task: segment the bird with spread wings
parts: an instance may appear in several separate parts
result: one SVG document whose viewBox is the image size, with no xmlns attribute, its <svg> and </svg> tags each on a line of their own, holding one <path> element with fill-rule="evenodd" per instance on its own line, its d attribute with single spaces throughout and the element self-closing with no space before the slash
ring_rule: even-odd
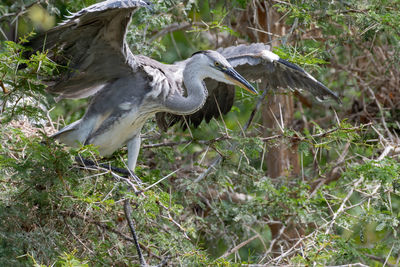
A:
<svg viewBox="0 0 400 267">
<path fill-rule="evenodd" d="M 185 117 L 189 123 L 197 126 L 204 120 L 208 121 L 222 113 L 227 113 L 233 105 L 236 85 L 252 93 L 258 93 L 247 80 L 254 81 L 260 80 L 272 88 L 290 88 L 294 90 L 307 90 L 320 99 L 328 97 L 340 102 L 338 96 L 298 66 L 282 59 L 270 51 L 270 46 L 260 43 L 221 48 L 216 51 L 209 50 L 197 52 L 187 59 L 173 64 L 164 64 L 143 55 L 134 55 L 128 47 L 125 37 L 132 15 L 141 7 L 151 8 L 151 2 L 144 0 L 108 0 L 88 7 L 70 16 L 67 20 L 50 30 L 35 37 L 28 44 L 35 51 L 49 50 L 48 56 L 58 64 L 67 66 L 66 70 L 51 78 L 47 91 L 58 95 L 58 99 L 92 97 L 86 112 L 82 118 L 60 130 L 53 137 L 70 146 L 76 146 L 80 144 L 92 144 L 97 146 L 101 155 L 107 156 L 126 144 L 128 151 L 128 169 L 134 171 L 140 147 L 140 132 L 147 119 L 156 114 L 159 127 L 165 129 Z"/>
</svg>

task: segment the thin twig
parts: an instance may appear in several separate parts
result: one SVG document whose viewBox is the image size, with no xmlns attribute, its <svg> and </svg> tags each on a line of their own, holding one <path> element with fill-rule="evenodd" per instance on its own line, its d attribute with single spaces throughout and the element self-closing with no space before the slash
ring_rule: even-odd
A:
<svg viewBox="0 0 400 267">
<path fill-rule="evenodd" d="M 316 134 L 309 136 L 312 138 L 316 138 L 327 137 L 331 134 L 335 132 L 340 130 L 345 131 L 349 131 L 349 132 L 358 130 L 362 130 L 365 127 L 370 126 L 374 123 L 370 123 L 364 124 L 359 126 L 347 128 L 338 127 Z M 285 137 L 285 135 L 281 134 L 277 134 L 279 135 L 275 135 L 267 137 L 260 138 L 260 140 L 264 141 L 269 141 L 280 138 Z M 307 139 L 307 137 L 297 136 L 286 136 L 286 137 L 291 139 L 295 141 L 302 141 Z"/>
<path fill-rule="evenodd" d="M 367 88 L 374 100 L 380 112 L 379 111 L 380 115 L 382 124 L 389 137 L 391 141 L 394 141 L 393 135 L 392 134 L 388 128 L 386 122 L 385 118 L 384 117 L 384 112 L 380 104 L 380 103 L 376 97 L 373 91 L 370 87 L 367 87 Z"/>
<path fill-rule="evenodd" d="M 38 0 L 30 4 L 25 6 L 26 5 L 21 6 L 20 10 L 16 12 L 11 13 L 7 13 L 1 16 L 0 17 L 0 22 L 10 17 L 14 17 L 14 21 L 15 19 L 15 18 L 20 16 L 27 12 L 29 8 L 40 3 L 41 1 L 42 0 Z"/>
<path fill-rule="evenodd" d="M 267 35 L 272 36 L 279 38 L 282 38 L 282 36 L 269 32 L 263 30 L 248 26 L 247 28 L 255 31 L 263 33 Z"/>
<path fill-rule="evenodd" d="M 382 258 L 379 257 L 374 255 L 368 254 L 363 254 L 367 257 L 373 260 L 383 263 L 385 263 L 386 259 Z M 394 267 L 399 265 L 396 264 L 391 264 L 386 262 L 386 265 L 390 267 Z"/>
<path fill-rule="evenodd" d="M 279 263 L 282 259 L 294 253 L 296 247 L 302 242 L 312 236 L 316 234 L 318 232 L 316 231 L 315 231 L 310 234 L 297 240 L 297 242 L 290 248 L 284 252 L 279 256 L 276 258 L 272 259 L 264 265 L 266 266 L 270 266 L 270 264 L 274 261 Z"/>
<path fill-rule="evenodd" d="M 160 215 L 163 217 L 174 223 L 183 233 L 184 234 L 183 236 L 188 240 L 192 240 L 187 236 L 186 231 L 179 223 L 174 220 L 170 213 L 170 209 L 164 205 L 159 201 L 156 201 L 157 206 L 158 205 L 166 211 L 167 211 L 168 217 L 166 218 L 167 217 Z"/>
<path fill-rule="evenodd" d="M 388 264 L 388 261 L 390 257 L 393 250 L 395 244 L 393 244 L 387 256 L 383 265 L 383 267 Z"/>
<path fill-rule="evenodd" d="M 227 135 L 224 135 L 217 138 L 210 140 L 198 140 L 194 139 L 186 140 L 178 142 L 167 142 L 152 144 L 143 145 L 142 148 L 145 149 L 155 148 L 162 147 L 171 147 L 186 144 L 195 143 L 205 145 L 210 145 L 217 142 L 231 139 L 231 137 Z"/>
<path fill-rule="evenodd" d="M 260 261 L 260 263 L 264 261 L 272 251 L 273 248 L 276 242 L 280 239 L 286 228 L 285 224 L 284 226 L 283 224 L 279 231 L 278 235 L 270 242 L 270 245 L 268 249 L 265 253 L 263 257 Z"/>
<path fill-rule="evenodd" d="M 72 211 L 60 211 L 61 216 L 66 216 L 78 218 L 90 224 L 94 224 L 105 230 L 109 231 L 121 237 L 127 241 L 134 242 L 133 238 L 132 238 L 117 230 L 107 225 L 91 219 Z M 147 247 L 142 244 L 139 243 L 141 248 L 147 252 L 151 256 L 156 258 L 160 260 L 162 260 L 162 258 L 152 253 L 150 248 Z"/>
<path fill-rule="evenodd" d="M 229 256 L 231 254 L 236 252 L 241 248 L 257 238 L 259 238 L 259 235 L 257 234 L 247 240 L 243 242 L 242 242 L 233 248 L 229 250 L 217 259 L 228 257 L 226 256 Z"/>
<path fill-rule="evenodd" d="M 346 196 L 343 200 L 341 205 L 338 210 L 334 213 L 333 217 L 328 226 L 325 232 L 325 234 L 329 234 L 329 233 L 339 214 L 344 211 L 346 203 L 352 195 L 356 187 L 364 180 L 364 176 L 361 175 L 361 176 L 354 184 L 351 188 Z"/>
<path fill-rule="evenodd" d="M 132 209 L 130 204 L 129 199 L 125 199 L 124 204 L 124 208 L 125 216 L 127 221 L 133 238 L 133 242 L 136 248 L 139 258 L 141 267 L 142 266 L 147 266 L 146 262 L 142 253 L 140 247 L 133 222 L 131 218 Z M 118 169 L 119 172 L 119 168 L 115 168 L 110 166 L 105 166 L 106 168 L 108 167 L 111 173 L 115 178 L 122 179 L 131 187 L 127 189 L 133 189 L 135 193 L 135 194 L 139 194 L 142 192 L 137 190 L 135 185 L 127 178 L 121 177 L 111 171 L 113 168 L 113 170 Z M 99 165 L 94 162 L 90 160 L 84 159 L 79 156 L 80 157 L 76 157 L 76 161 L 81 164 L 93 166 L 100 169 Z M 128 175 L 132 173 L 130 172 L 129 171 Z"/>
<path fill-rule="evenodd" d="M 178 142 L 168 142 L 152 144 L 146 144 L 142 146 L 142 149 L 156 148 L 161 147 L 171 147 L 180 145 L 185 144 L 191 143 L 193 141 L 191 138 L 190 140 L 186 140 Z"/>
<path fill-rule="evenodd" d="M 140 191 L 144 192 L 148 190 L 158 184 L 164 180 L 168 178 L 180 170 L 181 169 L 178 169 L 176 170 L 162 178 L 156 182 L 142 190 Z"/>
<path fill-rule="evenodd" d="M 74 238 L 84 247 L 91 253 L 93 254 L 94 253 L 93 250 L 92 250 L 85 245 L 81 239 L 80 241 L 80 238 L 74 233 L 69 225 L 66 220 L 66 217 L 63 216 L 64 225 L 65 224 L 67 229 Z"/>
<path fill-rule="evenodd" d="M 150 38 L 149 37 L 148 43 L 151 43 L 159 38 L 160 38 L 172 32 L 177 31 L 189 29 L 193 27 L 194 26 L 204 26 L 204 24 L 200 22 L 195 22 L 191 23 L 186 22 L 182 23 L 174 23 L 167 26 L 155 34 Z"/>
<path fill-rule="evenodd" d="M 253 120 L 255 115 L 261 106 L 262 101 L 265 97 L 268 91 L 267 88 L 259 98 L 257 103 L 250 116 L 247 122 L 243 128 L 243 131 L 246 131 L 250 126 Z M 221 155 L 219 155 L 215 157 L 211 164 L 207 169 L 206 171 L 205 171 L 194 180 L 194 182 L 198 182 L 205 178 L 211 171 L 213 169 L 218 165 L 219 165 L 223 158 Z M 234 149 L 236 145 L 234 144 L 233 144 L 230 149 L 232 150 Z"/>
</svg>

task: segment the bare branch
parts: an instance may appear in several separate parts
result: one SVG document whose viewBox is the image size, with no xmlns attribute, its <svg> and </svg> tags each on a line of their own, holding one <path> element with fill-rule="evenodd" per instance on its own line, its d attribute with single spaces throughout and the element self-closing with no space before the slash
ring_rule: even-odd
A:
<svg viewBox="0 0 400 267">
<path fill-rule="evenodd" d="M 238 250 L 246 245 L 257 238 L 259 238 L 259 235 L 254 235 L 254 236 L 243 242 L 242 242 L 236 246 L 234 248 L 230 249 L 221 256 L 218 258 L 225 258 L 230 255 L 238 251 Z"/>
<path fill-rule="evenodd" d="M 186 22 L 182 22 L 180 23 L 174 23 L 169 25 L 158 32 L 151 37 L 148 41 L 150 43 L 166 35 L 175 31 L 190 29 L 194 26 L 204 26 L 204 24 L 200 22 L 194 22 L 190 23 Z"/>
<path fill-rule="evenodd" d="M 325 232 L 325 234 L 328 234 L 330 231 L 335 221 L 339 214 L 343 212 L 345 208 L 346 203 L 349 199 L 353 193 L 356 187 L 364 180 L 364 176 L 360 175 L 362 176 L 357 180 L 349 191 L 345 198 L 343 200 L 341 205 L 337 211 L 336 211 Z"/>
<path fill-rule="evenodd" d="M 133 242 L 134 242 L 134 239 L 115 229 L 111 227 L 106 224 L 102 223 L 99 222 L 84 216 L 72 211 L 60 211 L 60 213 L 63 217 L 66 216 L 78 218 L 88 223 L 96 225 L 103 229 L 111 232 L 118 235 L 119 236 L 128 241 Z M 154 257 L 160 260 L 162 260 L 162 258 L 152 253 L 151 249 L 147 247 L 140 243 L 139 242 L 140 247 L 150 254 L 150 256 Z"/>
</svg>

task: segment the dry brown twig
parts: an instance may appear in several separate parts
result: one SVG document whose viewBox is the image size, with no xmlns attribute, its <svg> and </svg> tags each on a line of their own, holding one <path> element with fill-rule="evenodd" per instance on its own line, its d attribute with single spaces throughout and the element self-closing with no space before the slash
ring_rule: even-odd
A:
<svg viewBox="0 0 400 267">
<path fill-rule="evenodd" d="M 9 91 L 5 86 L 2 80 L 0 80 L 0 87 L 2 88 L 3 92 L 5 95 L 9 93 Z"/>
<path fill-rule="evenodd" d="M 217 259 L 224 258 L 225 258 L 230 255 L 237 252 L 238 250 L 251 242 L 257 238 L 261 237 L 260 236 L 256 234 L 247 240 L 242 242 L 236 246 L 230 249 Z"/>
</svg>

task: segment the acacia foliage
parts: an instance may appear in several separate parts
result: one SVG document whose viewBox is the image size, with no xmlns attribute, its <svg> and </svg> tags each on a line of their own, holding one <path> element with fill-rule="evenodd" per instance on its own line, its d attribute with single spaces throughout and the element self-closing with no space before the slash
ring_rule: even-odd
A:
<svg viewBox="0 0 400 267">
<path fill-rule="evenodd" d="M 51 75 L 58 67 L 46 59 L 46 52 L 36 54 L 28 60 L 22 57 L 24 37 L 16 42 L 2 42 L 0 52 L 1 88 L 0 167 L 0 265 L 51 265 L 55 263 L 61 266 L 106 265 L 132 266 L 139 262 L 129 236 L 121 202 L 127 197 L 135 207 L 133 216 L 146 260 L 155 265 L 167 258 L 170 265 L 233 265 L 242 263 L 277 265 L 335 265 L 357 263 L 369 265 L 398 264 L 400 256 L 399 229 L 400 200 L 399 196 L 400 170 L 397 154 L 398 79 L 396 66 L 398 62 L 399 4 L 395 1 L 371 1 L 301 1 L 277 2 L 276 8 L 287 15 L 285 21 L 294 30 L 286 37 L 287 43 L 277 52 L 305 66 L 316 63 L 310 56 L 330 62 L 320 69 L 320 79 L 343 96 L 344 106 L 335 106 L 335 112 L 317 104 L 312 109 L 300 108 L 296 116 L 305 124 L 302 129 L 284 128 L 268 137 L 262 137 L 257 114 L 252 127 L 243 132 L 243 127 L 254 105 L 254 100 L 238 92 L 234 110 L 222 121 L 215 121 L 188 134 L 176 128 L 167 134 L 158 132 L 152 121 L 144 129 L 144 148 L 139 158 L 137 173 L 147 186 L 178 169 L 174 175 L 138 195 L 128 191 L 123 178 L 103 168 L 85 168 L 76 163 L 75 157 L 79 156 L 124 168 L 127 153 L 122 149 L 110 159 L 98 159 L 95 148 L 88 146 L 77 149 L 67 148 L 46 138 L 57 127 L 59 113 L 68 122 L 76 119 L 76 110 L 83 102 L 60 103 L 52 113 L 47 112 L 55 103 L 45 92 L 40 77 Z M 227 3 L 220 1 L 161 1 L 154 14 L 141 12 L 136 16 L 128 38 L 135 52 L 149 54 L 168 62 L 189 55 L 193 50 L 210 47 L 209 39 L 229 43 L 235 38 L 247 39 L 234 30 L 235 21 L 241 14 L 243 8 L 250 8 L 256 2 L 240 0 Z M 266 178 L 262 156 L 265 152 L 265 143 L 273 144 L 278 139 L 297 143 L 302 166 L 301 177 Z M 173 22 L 200 21 L 201 17 L 206 24 L 192 30 L 169 33 L 160 42 L 146 43 L 150 38 Z M 94 1 L 50 2 L 37 1 L 51 14 L 65 14 L 65 10 L 78 10 Z M 10 19 L 18 15 L 21 22 L 29 19 L 20 14 L 21 4 L 0 5 L 2 29 L 13 26 Z M 224 158 L 210 174 L 199 182 L 194 182 L 210 165 L 219 154 Z M 278 227 L 278 236 L 270 236 L 274 227 Z M 22 5 L 30 5 L 35 1 L 25 1 Z"/>
</svg>

